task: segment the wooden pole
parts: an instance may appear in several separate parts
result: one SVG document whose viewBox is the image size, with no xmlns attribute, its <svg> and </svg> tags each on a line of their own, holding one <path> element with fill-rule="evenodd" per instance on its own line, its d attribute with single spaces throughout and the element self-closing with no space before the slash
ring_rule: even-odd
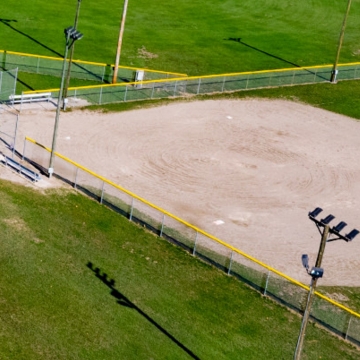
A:
<svg viewBox="0 0 360 360">
<path fill-rule="evenodd" d="M 75 43 L 74 43 L 71 49 L 69 59 L 68 67 L 67 72 L 66 81 L 64 89 L 63 100 L 63 110 L 65 110 L 66 106 L 65 100 L 67 97 L 68 89 L 70 82 L 70 78 L 71 68 L 74 52 Z M 79 15 L 80 10 L 81 0 L 78 0 L 77 8 L 74 23 L 74 27 L 76 31 L 77 29 L 77 27 Z"/>
<path fill-rule="evenodd" d="M 303 318 L 296 348 L 294 356 L 294 360 L 300 360 L 301 354 L 302 349 L 306 331 L 307 324 L 310 316 L 312 303 L 313 301 L 315 291 L 317 284 L 317 278 L 312 278 L 306 306 L 303 316 Z M 330 226 L 325 224 L 320 245 L 316 262 L 315 267 L 320 268 L 321 266 L 322 260 L 324 253 L 326 242 L 329 234 Z"/>
<path fill-rule="evenodd" d="M 336 83 L 337 71 L 338 73 L 337 67 L 340 55 L 341 49 L 345 31 L 347 19 L 349 14 L 350 9 L 352 0 L 348 0 L 348 2 L 347 7 L 342 26 L 340 34 L 339 40 L 336 57 L 333 67 L 330 80 L 332 83 Z"/>
<path fill-rule="evenodd" d="M 127 9 L 128 5 L 128 0 L 124 0 L 124 4 L 122 16 L 122 21 L 121 19 L 119 34 L 118 43 L 115 61 L 112 83 L 115 84 L 117 81 L 119 62 L 120 64 L 120 57 L 121 53 L 122 41 L 125 25 Z"/>
</svg>

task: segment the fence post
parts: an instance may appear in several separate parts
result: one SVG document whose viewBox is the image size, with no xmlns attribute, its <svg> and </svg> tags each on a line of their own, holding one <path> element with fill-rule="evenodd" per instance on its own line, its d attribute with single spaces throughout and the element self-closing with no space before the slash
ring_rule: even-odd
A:
<svg viewBox="0 0 360 360">
<path fill-rule="evenodd" d="M 316 83 L 317 71 L 319 69 L 315 69 L 315 72 L 313 82 Z"/>
<path fill-rule="evenodd" d="M 39 71 L 39 67 L 40 59 L 38 56 L 37 61 L 36 73 L 40 72 Z"/>
<path fill-rule="evenodd" d="M 227 275 L 230 275 L 232 262 L 233 260 L 233 251 L 231 251 L 230 259 L 229 264 Z"/>
<path fill-rule="evenodd" d="M 131 207 L 129 218 L 129 221 L 132 221 L 133 212 L 134 202 L 134 198 L 132 198 Z"/>
<path fill-rule="evenodd" d="M 125 89 L 124 100 L 122 101 L 126 102 L 126 100 L 127 92 L 128 88 L 126 84 Z"/>
<path fill-rule="evenodd" d="M 19 112 L 21 112 L 22 108 L 23 98 L 24 94 L 23 90 L 21 96 L 20 108 Z"/>
<path fill-rule="evenodd" d="M 100 205 L 101 204 L 103 203 L 103 199 L 104 191 L 105 182 L 103 180 L 102 189 L 100 201 Z"/>
<path fill-rule="evenodd" d="M 27 142 L 26 137 L 24 141 L 23 151 L 22 160 L 26 159 L 25 158 L 26 144 L 26 140 Z"/>
<path fill-rule="evenodd" d="M 76 190 L 77 186 L 77 180 L 79 168 L 77 167 L 76 166 L 76 170 L 74 182 L 74 187 Z"/>
<path fill-rule="evenodd" d="M 77 91 L 75 88 L 74 93 L 74 98 L 76 101 L 77 97 L 76 99 Z"/>
<path fill-rule="evenodd" d="M 293 74 L 291 84 L 292 86 L 294 83 L 295 73 L 295 69 L 293 72 Z"/>
<path fill-rule="evenodd" d="M 345 340 L 347 340 L 349 331 L 352 318 L 351 316 L 350 316 L 348 325 L 345 336 Z"/>
<path fill-rule="evenodd" d="M 223 80 L 222 88 L 221 92 L 225 92 L 224 91 L 225 84 L 226 78 L 224 75 Z"/>
<path fill-rule="evenodd" d="M 264 290 L 264 295 L 266 295 L 268 285 L 270 274 L 270 270 L 268 270 L 268 272 L 265 285 Z"/>
<path fill-rule="evenodd" d="M 102 92 L 103 88 L 101 86 L 100 90 L 99 99 L 99 105 L 101 105 L 102 97 Z"/>
<path fill-rule="evenodd" d="M 177 80 L 175 83 L 173 96 L 175 97 L 176 96 L 177 82 Z"/>
<path fill-rule="evenodd" d="M 163 217 L 161 227 L 160 235 L 158 236 L 162 237 L 164 225 L 165 218 L 165 214 L 163 214 Z"/>
<path fill-rule="evenodd" d="M 196 235 L 194 245 L 193 251 L 192 255 L 195 256 L 196 251 L 196 247 L 198 238 L 198 232 L 196 232 Z"/>
<path fill-rule="evenodd" d="M 248 89 L 248 86 L 250 74 L 248 74 L 246 84 L 246 89 Z"/>
<path fill-rule="evenodd" d="M 106 66 L 107 65 L 103 66 L 102 78 L 101 79 L 103 83 L 104 81 L 105 74 L 106 68 Z"/>
<path fill-rule="evenodd" d="M 155 82 L 153 82 L 153 85 L 151 95 L 151 99 L 153 99 L 153 97 L 155 86 Z"/>
<path fill-rule="evenodd" d="M 16 122 L 14 136 L 14 141 L 12 151 L 12 159 L 14 158 L 16 143 L 17 136 L 18 124 L 19 116 L 17 113 L 16 118 Z"/>
<path fill-rule="evenodd" d="M 197 91 L 197 95 L 198 95 L 200 90 L 201 78 L 199 78 L 198 87 Z"/>
</svg>

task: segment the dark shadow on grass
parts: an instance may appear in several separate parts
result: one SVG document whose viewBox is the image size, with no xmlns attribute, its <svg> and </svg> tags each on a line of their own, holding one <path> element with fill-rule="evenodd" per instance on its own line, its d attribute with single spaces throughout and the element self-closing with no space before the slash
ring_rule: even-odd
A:
<svg viewBox="0 0 360 360">
<path fill-rule="evenodd" d="M 229 37 L 231 38 L 225 39 L 225 40 L 237 42 L 238 43 L 249 48 L 259 52 L 263 54 L 281 61 L 294 66 L 295 67 L 301 67 L 301 66 L 297 64 L 280 57 L 276 55 L 272 54 L 253 46 L 243 42 L 241 38 L 233 38 Z"/>
<path fill-rule="evenodd" d="M 13 75 L 11 72 L 7 72 L 9 70 L 13 70 L 11 69 L 7 69 L 2 66 L 0 66 L 0 71 L 6 71 L 9 76 L 10 75 L 13 78 L 18 82 L 28 89 L 32 91 L 36 90 L 28 84 L 23 81 L 17 76 Z M 6 98 L 5 100 L 7 100 Z"/>
<path fill-rule="evenodd" d="M 303 67 L 299 65 L 283 58 L 279 56 L 275 55 L 260 49 L 244 42 L 243 42 L 241 38 L 233 38 L 232 37 L 223 40 L 233 41 L 238 43 L 253 50 L 257 51 L 265 55 L 281 61 L 291 65 L 295 67 L 301 68 Z M 320 75 L 316 75 L 316 73 L 310 70 L 306 69 L 303 69 L 310 73 L 315 75 L 322 79 L 329 81 L 330 80 Z"/>
<path fill-rule="evenodd" d="M 192 358 L 195 359 L 201 359 L 197 356 L 189 349 L 179 341 L 165 329 L 153 319 L 143 311 L 129 299 L 123 294 L 115 288 L 115 279 L 108 279 L 106 273 L 101 273 L 100 269 L 96 267 L 90 262 L 88 262 L 87 267 L 94 272 L 96 277 L 102 281 L 105 285 L 109 287 L 111 291 L 110 294 L 117 299 L 118 304 L 135 310 L 136 311 L 165 335 Z"/>
<path fill-rule="evenodd" d="M 62 55 L 41 42 L 29 35 L 17 29 L 10 24 L 10 22 L 17 22 L 17 20 L 1 19 L 0 18 L 0 22 L 7 26 L 14 31 L 22 35 L 27 38 L 46 49 L 53 53 L 59 55 L 57 56 L 63 57 Z"/>
<path fill-rule="evenodd" d="M 0 18 L 0 23 L 4 23 L 3 24 L 19 34 L 20 34 L 37 44 L 49 51 L 57 55 L 62 58 L 64 57 L 64 56 L 55 50 L 46 45 L 42 43 L 38 40 L 31 36 L 17 29 L 9 23 L 13 22 L 17 22 L 17 20 L 3 19 Z M 73 61 L 73 66 L 84 71 L 92 76 L 93 76 L 98 80 L 102 81 L 102 77 L 101 76 L 90 71 L 81 65 L 74 62 Z M 104 80 L 105 83 L 109 83 L 109 81 Z M 34 89 L 29 87 L 29 89 L 34 90 Z M 24 86 L 26 86 L 25 83 Z"/>
</svg>

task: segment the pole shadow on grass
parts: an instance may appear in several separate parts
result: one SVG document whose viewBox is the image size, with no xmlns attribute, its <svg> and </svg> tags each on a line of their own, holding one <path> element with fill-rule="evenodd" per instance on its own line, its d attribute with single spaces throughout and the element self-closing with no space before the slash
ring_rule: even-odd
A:
<svg viewBox="0 0 360 360">
<path fill-rule="evenodd" d="M 109 287 L 111 291 L 110 294 L 117 299 L 118 304 L 135 310 L 136 311 L 165 335 L 179 347 L 188 354 L 192 359 L 201 359 L 197 356 L 189 349 L 179 341 L 165 329 L 153 319 L 143 311 L 129 299 L 123 294 L 115 288 L 115 279 L 108 279 L 107 274 L 101 272 L 99 268 L 94 266 L 91 262 L 88 262 L 86 266 L 93 271 L 96 277 L 102 281 L 105 285 Z"/>
<path fill-rule="evenodd" d="M 281 61 L 291 65 L 295 67 L 302 68 L 302 66 L 278 56 L 265 51 L 246 43 L 242 41 L 242 38 L 235 38 L 229 37 L 228 39 L 224 39 L 224 40 L 237 42 L 238 43 L 253 50 L 257 51 L 265 55 Z M 311 74 L 315 75 L 322 79 L 329 81 L 330 80 L 320 75 L 318 75 L 314 72 L 310 70 L 306 69 L 303 69 L 306 71 Z"/>
<path fill-rule="evenodd" d="M 26 37 L 37 44 L 53 53 L 59 55 L 57 56 L 63 57 L 62 55 L 41 42 L 29 35 L 17 29 L 9 23 L 14 22 L 18 22 L 17 20 L 13 20 L 5 19 L 0 18 L 0 22 L 7 26 L 14 31 Z"/>
<path fill-rule="evenodd" d="M 52 53 L 57 55 L 62 58 L 65 57 L 60 53 L 46 45 L 41 42 L 33 37 L 17 29 L 13 26 L 12 27 L 11 22 L 13 22 L 17 23 L 18 21 L 17 20 L 5 19 L 0 18 L 0 23 L 4 23 L 3 24 L 19 34 L 20 34 L 39 45 Z M 95 77 L 95 79 L 99 80 L 102 82 L 109 83 L 109 81 L 103 80 L 101 76 L 92 72 L 81 65 L 76 63 L 77 62 L 73 62 L 73 65 L 79 69 L 80 69 L 88 74 Z M 29 88 L 33 91 L 35 89 Z M 107 69 L 109 66 L 111 65 L 107 65 Z"/>
<path fill-rule="evenodd" d="M 9 76 L 11 76 L 14 80 L 15 78 L 17 83 L 18 82 L 28 89 L 32 91 L 35 90 L 35 89 L 31 87 L 31 86 L 20 79 L 17 73 L 17 76 L 16 76 L 10 72 L 7 72 L 8 70 L 2 65 L 0 65 L 0 71 L 6 71 Z M 12 70 L 11 68 L 10 70 Z"/>
</svg>

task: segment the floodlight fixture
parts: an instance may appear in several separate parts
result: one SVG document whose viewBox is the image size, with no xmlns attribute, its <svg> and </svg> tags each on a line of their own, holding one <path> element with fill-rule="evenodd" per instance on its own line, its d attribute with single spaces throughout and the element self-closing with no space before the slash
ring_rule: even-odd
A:
<svg viewBox="0 0 360 360">
<path fill-rule="evenodd" d="M 312 267 L 312 268 L 309 274 L 311 275 L 313 279 L 317 279 L 322 277 L 324 272 L 324 270 L 322 268 L 318 267 Z"/>
<path fill-rule="evenodd" d="M 359 230 L 355 229 L 353 229 L 349 234 L 345 235 L 345 240 L 347 241 L 351 241 L 359 234 Z"/>
<path fill-rule="evenodd" d="M 313 219 L 314 219 L 324 210 L 319 207 L 318 207 L 316 208 L 311 212 L 309 212 L 308 216 Z"/>
<path fill-rule="evenodd" d="M 308 260 L 309 262 L 309 258 L 307 254 L 303 254 L 302 257 L 302 263 L 304 267 L 304 269 L 305 267 L 307 271 L 309 267 Z"/>
<path fill-rule="evenodd" d="M 341 221 L 338 225 L 334 226 L 331 230 L 331 233 L 333 233 L 340 236 L 340 234 L 339 234 L 347 225 L 348 224 L 343 221 Z"/>
<path fill-rule="evenodd" d="M 72 39 L 76 40 L 80 40 L 83 36 L 83 34 L 77 31 L 75 33 L 71 35 Z"/>
<path fill-rule="evenodd" d="M 322 225 L 327 225 L 334 219 L 336 219 L 334 218 L 336 217 L 331 214 L 329 214 L 329 215 L 320 221 Z"/>
<path fill-rule="evenodd" d="M 75 28 L 72 26 L 70 26 L 64 29 L 64 33 L 66 36 L 70 36 L 75 32 L 76 32 Z"/>
</svg>

